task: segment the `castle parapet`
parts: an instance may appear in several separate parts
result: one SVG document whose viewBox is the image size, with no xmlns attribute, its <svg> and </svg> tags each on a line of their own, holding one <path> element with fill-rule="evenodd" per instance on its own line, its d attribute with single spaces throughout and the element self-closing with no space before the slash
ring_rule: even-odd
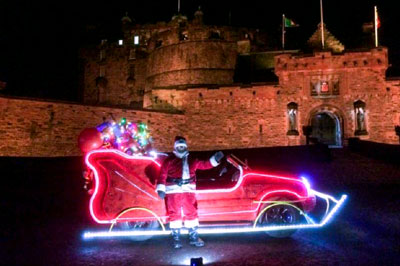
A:
<svg viewBox="0 0 400 266">
<path fill-rule="evenodd" d="M 371 49 L 368 51 L 349 51 L 339 54 L 332 53 L 331 51 L 327 51 L 315 52 L 313 55 L 283 54 L 275 56 L 275 73 L 290 71 L 311 71 L 329 69 L 345 69 L 343 70 L 354 68 L 367 68 L 388 69 L 388 54 L 386 46 Z"/>
</svg>

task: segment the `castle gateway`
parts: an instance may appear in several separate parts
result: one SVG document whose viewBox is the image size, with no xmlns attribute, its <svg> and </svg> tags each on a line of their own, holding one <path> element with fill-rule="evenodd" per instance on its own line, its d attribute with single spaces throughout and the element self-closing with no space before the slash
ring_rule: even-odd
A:
<svg viewBox="0 0 400 266">
<path fill-rule="evenodd" d="M 261 30 L 220 26 L 204 25 L 202 21 L 203 13 L 197 10 L 192 21 L 181 15 L 174 16 L 170 22 L 144 25 L 133 25 L 129 17 L 122 18 L 123 39 L 115 43 L 104 40 L 96 47 L 82 49 L 81 54 L 84 63 L 83 82 L 83 104 L 54 102 L 0 97 L 0 136 L 10 140 L 0 144 L 0 156 L 55 156 L 80 155 L 76 140 L 82 129 L 95 126 L 108 119 L 125 117 L 131 121 L 147 123 L 154 141 L 154 147 L 160 151 L 170 151 L 174 135 L 185 135 L 192 150 L 208 150 L 295 145 L 305 144 L 309 139 L 333 146 L 343 146 L 348 138 L 356 137 L 377 142 L 397 144 L 398 140 L 394 127 L 400 124 L 400 79 L 388 79 L 385 74 L 388 67 L 388 50 L 384 47 L 371 48 L 357 51 L 349 51 L 325 28 L 325 50 L 318 49 L 321 43 L 320 28 L 309 39 L 308 44 L 312 49 L 309 54 L 299 51 L 272 51 L 268 46 L 269 39 Z"/>
<path fill-rule="evenodd" d="M 185 121 L 183 131 L 193 150 L 295 145 L 305 144 L 307 134 L 314 140 L 334 146 L 342 146 L 346 139 L 354 136 L 378 142 L 399 143 L 393 127 L 400 123 L 399 80 L 387 80 L 385 74 L 388 67 L 388 50 L 383 47 L 372 48 L 359 51 L 346 51 L 344 47 L 325 27 L 326 41 L 325 50 L 315 49 L 309 55 L 296 51 L 269 51 L 265 49 L 269 39 L 257 29 L 209 26 L 202 23 L 203 14 L 199 9 L 191 22 L 183 15 L 174 16 L 170 22 L 144 26 L 131 25 L 129 17 L 122 18 L 124 36 L 123 45 L 104 41 L 94 50 L 84 50 L 83 55 L 86 61 L 84 77 L 84 101 L 91 104 L 159 111 L 167 113 L 183 113 Z M 319 28 L 308 41 L 309 47 L 317 47 L 321 40 Z"/>
</svg>

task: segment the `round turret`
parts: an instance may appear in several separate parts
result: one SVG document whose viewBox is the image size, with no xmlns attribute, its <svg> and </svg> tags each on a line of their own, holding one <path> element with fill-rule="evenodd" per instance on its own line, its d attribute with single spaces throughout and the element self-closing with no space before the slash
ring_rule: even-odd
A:
<svg viewBox="0 0 400 266">
<path fill-rule="evenodd" d="M 188 23 L 175 24 L 168 30 L 153 36 L 151 41 L 153 49 L 149 55 L 146 81 L 149 88 L 189 85 L 212 84 L 229 84 L 233 82 L 233 78 L 237 54 L 237 42 L 231 39 L 227 28 L 220 28 Z"/>
</svg>

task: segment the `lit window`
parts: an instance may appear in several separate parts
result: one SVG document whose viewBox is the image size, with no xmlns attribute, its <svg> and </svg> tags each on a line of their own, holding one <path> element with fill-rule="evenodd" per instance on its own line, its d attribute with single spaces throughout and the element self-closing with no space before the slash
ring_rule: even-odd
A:
<svg viewBox="0 0 400 266">
<path fill-rule="evenodd" d="M 134 43 L 135 45 L 139 45 L 139 36 L 137 35 L 135 36 L 134 37 Z"/>
<path fill-rule="evenodd" d="M 359 100 L 355 102 L 354 103 L 355 114 L 356 122 L 356 126 L 355 135 L 368 135 L 368 133 L 366 129 L 366 123 L 365 119 L 366 113 L 366 108 L 365 110 L 366 105 L 363 101 Z"/>
<path fill-rule="evenodd" d="M 119 40 L 118 43 L 121 47 L 123 44 L 123 40 Z"/>
<path fill-rule="evenodd" d="M 298 105 L 299 104 L 292 102 L 287 105 L 288 120 L 289 122 L 287 135 L 299 135 L 297 127 L 297 117 Z"/>
</svg>

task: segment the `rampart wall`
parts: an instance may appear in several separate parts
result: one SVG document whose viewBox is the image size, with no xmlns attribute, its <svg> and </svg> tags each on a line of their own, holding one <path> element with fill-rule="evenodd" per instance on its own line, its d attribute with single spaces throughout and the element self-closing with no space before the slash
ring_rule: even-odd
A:
<svg viewBox="0 0 400 266">
<path fill-rule="evenodd" d="M 307 57 L 284 55 L 277 55 L 275 72 L 279 78 L 279 83 L 271 84 L 226 85 L 217 87 L 201 87 L 181 89 L 154 89 L 146 92 L 143 98 L 143 109 L 139 110 L 28 99 L 0 97 L 0 156 L 68 156 L 80 154 L 77 144 L 77 138 L 82 129 L 100 124 L 105 119 L 125 117 L 129 120 L 147 123 L 153 137 L 155 148 L 161 151 L 170 151 L 175 135 L 185 135 L 192 150 L 210 150 L 257 147 L 297 145 L 305 143 L 302 127 L 310 124 L 313 117 L 320 113 L 328 113 L 338 120 L 340 138 L 343 145 L 347 139 L 355 136 L 357 119 L 354 105 L 359 101 L 364 103 L 366 133 L 357 137 L 376 142 L 397 144 L 399 140 L 393 127 L 400 124 L 400 80 L 386 80 L 385 73 L 388 66 L 386 49 L 378 48 L 368 52 L 350 53 L 339 55 L 324 52 Z M 291 103 L 295 103 L 297 107 L 296 120 L 297 134 L 289 134 L 289 118 L 288 109 Z M 326 81 L 326 93 L 315 86 Z M 110 93 L 131 99 L 130 97 L 110 89 Z M 118 72 L 117 68 L 108 70 Z"/>
<path fill-rule="evenodd" d="M 113 117 L 117 120 L 124 117 L 131 121 L 137 122 L 141 121 L 147 123 L 152 135 L 154 139 L 154 147 L 160 151 L 167 151 L 171 149 L 174 136 L 184 134 L 185 124 L 185 116 L 178 114 L 166 114 L 154 111 L 141 111 L 75 104 L 70 103 L 50 102 L 35 100 L 7 98 L 0 97 L 0 139 L 2 140 L 0 144 L 0 156 L 34 156 L 38 157 L 42 156 L 46 157 L 61 156 L 74 156 L 82 154 L 77 145 L 79 133 L 85 128 L 93 127 L 103 122 L 103 119 L 109 119 Z"/>
</svg>

